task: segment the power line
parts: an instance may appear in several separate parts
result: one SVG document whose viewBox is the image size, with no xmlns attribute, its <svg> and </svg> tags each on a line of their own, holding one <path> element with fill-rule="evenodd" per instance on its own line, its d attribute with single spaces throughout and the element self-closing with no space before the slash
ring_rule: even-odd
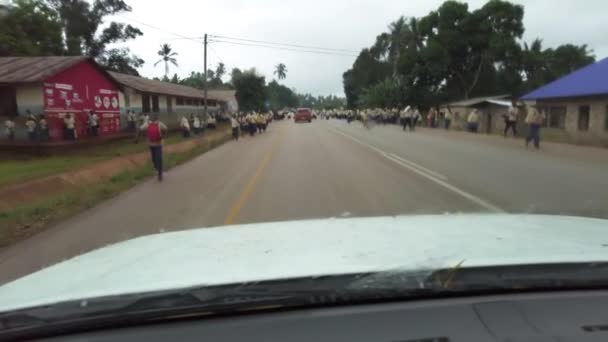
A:
<svg viewBox="0 0 608 342">
<path fill-rule="evenodd" d="M 338 56 L 353 57 L 357 57 L 357 55 L 353 54 L 340 53 L 323 51 L 319 51 L 302 49 L 286 48 L 274 46 L 264 45 L 258 44 L 254 44 L 235 42 L 220 40 L 210 40 L 210 42 L 217 43 L 222 43 L 229 44 L 246 46 L 259 47 L 271 49 L 298 52 L 320 54 Z"/>
<path fill-rule="evenodd" d="M 330 51 L 346 53 L 359 53 L 359 51 L 344 49 L 327 48 L 325 47 L 311 46 L 294 44 L 273 42 L 257 40 L 247 39 L 241 38 L 231 37 L 216 35 L 208 35 L 212 38 L 217 38 L 227 40 L 232 40 L 245 42 L 266 44 L 267 45 L 278 45 L 280 46 L 291 47 L 309 49 Z"/>
<path fill-rule="evenodd" d="M 145 23 L 141 21 L 128 17 L 119 14 L 118 16 L 129 21 L 130 21 L 161 31 L 172 35 L 180 38 L 181 39 L 189 40 L 200 44 L 204 44 L 200 40 L 201 38 L 196 39 L 196 38 L 189 37 L 163 29 L 159 27 Z"/>
<path fill-rule="evenodd" d="M 211 44 L 208 44 L 209 47 L 214 54 L 218 59 L 219 61 L 225 65 L 225 64 L 219 55 L 212 46 Z"/>
</svg>

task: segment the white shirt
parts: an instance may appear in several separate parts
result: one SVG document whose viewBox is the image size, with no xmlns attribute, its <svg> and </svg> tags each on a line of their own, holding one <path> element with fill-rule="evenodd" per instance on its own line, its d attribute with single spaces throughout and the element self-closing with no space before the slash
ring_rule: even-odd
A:
<svg viewBox="0 0 608 342">
<path fill-rule="evenodd" d="M 186 129 L 189 130 L 190 128 L 189 122 L 188 122 L 187 118 L 183 117 L 181 119 L 181 127 Z"/>
<path fill-rule="evenodd" d="M 195 117 L 193 121 L 193 127 L 196 128 L 200 128 L 201 126 L 201 120 L 197 117 Z"/>
<path fill-rule="evenodd" d="M 511 121 L 516 121 L 517 119 L 518 112 L 518 108 L 513 106 L 510 106 L 508 112 L 508 120 Z"/>
<path fill-rule="evenodd" d="M 135 117 L 134 113 L 130 112 L 127 116 L 128 121 L 131 122 L 135 121 Z"/>
<path fill-rule="evenodd" d="M 25 124 L 27 126 L 28 130 L 28 132 L 34 132 L 36 127 L 36 122 L 34 120 L 30 119 L 28 119 Z"/>
<path fill-rule="evenodd" d="M 47 128 L 47 121 L 44 119 L 40 119 L 39 123 L 39 127 L 44 130 L 45 129 Z"/>
<path fill-rule="evenodd" d="M 229 120 L 231 120 L 231 127 L 234 128 L 238 128 L 240 126 L 237 120 L 235 120 L 237 119 L 233 117 Z"/>
<path fill-rule="evenodd" d="M 94 127 L 98 125 L 99 116 L 95 113 L 91 115 L 89 119 L 90 120 L 90 124 L 93 128 Z"/>
<path fill-rule="evenodd" d="M 75 124 L 75 120 L 73 116 L 69 118 L 67 116 L 64 120 L 64 122 L 65 124 L 68 129 L 74 129 Z"/>
<path fill-rule="evenodd" d="M 15 126 L 15 122 L 11 120 L 6 120 L 5 122 L 5 126 L 7 130 L 12 130 L 10 131 L 14 130 Z"/>
</svg>

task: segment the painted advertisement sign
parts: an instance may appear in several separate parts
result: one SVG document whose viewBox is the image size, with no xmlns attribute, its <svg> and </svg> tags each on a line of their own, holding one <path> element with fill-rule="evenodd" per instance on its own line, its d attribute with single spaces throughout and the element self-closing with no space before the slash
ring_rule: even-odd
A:
<svg viewBox="0 0 608 342">
<path fill-rule="evenodd" d="M 49 132 L 51 139 L 62 139 L 64 131 L 64 118 L 69 113 L 75 117 L 75 129 L 78 137 L 88 136 L 88 112 L 95 111 L 99 117 L 99 135 L 103 136 L 118 133 L 120 129 L 120 114 L 119 91 L 112 81 L 89 62 L 84 61 L 46 80 L 43 86 L 44 109 L 49 121 Z"/>
</svg>

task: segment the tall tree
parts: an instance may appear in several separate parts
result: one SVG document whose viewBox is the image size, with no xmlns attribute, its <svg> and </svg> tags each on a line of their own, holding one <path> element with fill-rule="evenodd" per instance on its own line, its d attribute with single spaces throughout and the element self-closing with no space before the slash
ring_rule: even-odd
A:
<svg viewBox="0 0 608 342">
<path fill-rule="evenodd" d="M 523 35 L 523 6 L 512 4 L 506 1 L 498 0 L 490 0 L 481 8 L 473 12 L 469 12 L 467 4 L 454 1 L 446 1 L 440 8 L 421 20 L 421 27 L 427 38 L 427 44 L 434 44 L 434 57 L 447 68 L 447 82 L 452 83 L 454 87 L 461 89 L 460 95 L 465 98 L 469 97 L 479 81 L 484 65 L 491 64 L 504 61 L 505 54 L 510 50 L 517 48 L 517 40 Z"/>
<path fill-rule="evenodd" d="M 271 109 L 278 110 L 287 107 L 292 108 L 298 106 L 298 98 L 294 91 L 287 87 L 278 83 L 275 79 L 268 84 L 266 88 L 266 92 Z"/>
<path fill-rule="evenodd" d="M 232 81 L 236 90 L 236 97 L 239 104 L 239 108 L 245 111 L 249 111 L 254 110 L 259 111 L 266 110 L 265 105 L 267 97 L 267 94 L 265 90 L 265 78 L 257 73 L 256 69 L 251 69 L 243 72 L 236 76 Z"/>
<path fill-rule="evenodd" d="M 169 70 L 169 64 L 173 64 L 174 66 L 178 66 L 177 59 L 174 57 L 178 55 L 178 53 L 173 51 L 170 45 L 165 43 L 166 44 L 162 44 L 158 52 L 156 53 L 162 58 L 153 65 L 155 66 L 159 64 L 160 63 L 164 63 L 165 67 L 165 72 L 164 76 L 168 78 Z"/>
<path fill-rule="evenodd" d="M 0 20 L 0 56 L 33 56 L 56 55 L 63 55 L 64 51 L 62 33 L 62 24 L 56 12 L 43 1 L 22 0 L 18 0 L 6 6 L 4 15 Z"/>
<path fill-rule="evenodd" d="M 111 59 L 115 61 L 124 56 L 129 56 L 129 52 L 125 54 L 115 53 L 109 57 L 110 52 L 107 48 L 110 44 L 121 42 L 136 38 L 143 34 L 139 29 L 122 23 L 110 22 L 105 28 L 101 29 L 105 23 L 103 18 L 124 12 L 130 12 L 131 8 L 122 0 L 96 0 L 91 3 L 85 0 L 46 0 L 57 13 L 62 24 L 62 35 L 65 41 L 67 55 L 87 55 L 102 61 Z M 142 59 L 136 58 L 131 58 L 115 63 L 129 65 L 133 68 L 137 68 L 136 64 Z"/>
<path fill-rule="evenodd" d="M 134 55 L 130 54 L 129 49 L 123 48 L 114 48 L 106 51 L 106 53 L 99 57 L 97 60 L 109 70 L 113 71 L 132 75 L 139 76 L 137 69 L 144 64 L 144 60 Z"/>
<path fill-rule="evenodd" d="M 282 80 L 286 78 L 287 69 L 285 65 L 286 64 L 280 63 L 279 64 L 275 66 L 275 70 L 274 70 L 273 74 L 275 74 L 279 80 Z"/>
<path fill-rule="evenodd" d="M 215 72 L 215 77 L 220 80 L 220 84 L 222 78 L 226 73 L 226 68 L 224 63 L 223 62 L 219 62 L 217 66 Z"/>
</svg>

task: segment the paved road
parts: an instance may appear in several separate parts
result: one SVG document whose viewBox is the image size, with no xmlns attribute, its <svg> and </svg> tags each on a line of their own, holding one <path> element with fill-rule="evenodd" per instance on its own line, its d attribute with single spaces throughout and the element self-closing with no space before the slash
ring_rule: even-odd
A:
<svg viewBox="0 0 608 342">
<path fill-rule="evenodd" d="M 546 143 L 542 151 L 525 150 L 521 140 L 454 132 L 421 129 L 414 133 L 405 133 L 395 126 L 376 126 L 368 131 L 356 122 L 350 125 L 340 121 L 318 121 L 311 124 L 274 123 L 266 134 L 229 143 L 167 173 L 165 182 L 148 181 L 123 194 L 32 238 L 0 252 L 0 284 L 65 259 L 107 244 L 142 235 L 167 231 L 218 225 L 330 217 L 411 214 L 436 214 L 470 212 L 522 212 L 578 215 L 608 218 L 608 151 L 600 149 Z"/>
</svg>

